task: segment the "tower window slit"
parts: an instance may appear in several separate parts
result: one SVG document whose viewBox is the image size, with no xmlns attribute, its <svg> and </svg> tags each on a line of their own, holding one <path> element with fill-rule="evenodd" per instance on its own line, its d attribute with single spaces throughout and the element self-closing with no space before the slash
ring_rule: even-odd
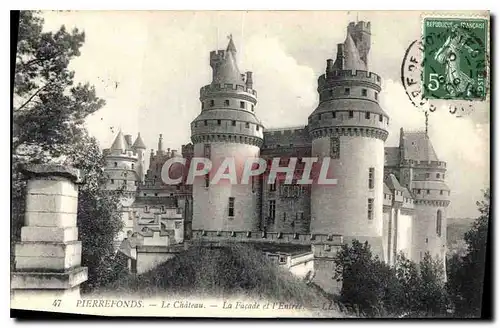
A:
<svg viewBox="0 0 500 328">
<path fill-rule="evenodd" d="M 233 197 L 229 197 L 228 214 L 229 217 L 234 217 L 234 212 L 235 198 Z"/>
<path fill-rule="evenodd" d="M 214 100 L 210 100 L 210 107 L 214 107 L 215 104 Z"/>
<path fill-rule="evenodd" d="M 351 109 L 349 112 L 349 118 L 353 118 L 353 112 Z"/>
<path fill-rule="evenodd" d="M 240 108 L 245 109 L 246 105 L 245 107 L 245 102 L 244 101 L 240 101 Z"/>
<path fill-rule="evenodd" d="M 373 214 L 374 200 L 373 198 L 369 198 L 368 201 L 368 210 L 367 217 L 368 215 L 368 220 L 373 220 Z"/>
<path fill-rule="evenodd" d="M 369 189 L 373 189 L 374 187 L 374 173 L 375 169 L 372 167 L 373 168 L 369 168 L 369 176 L 368 181 Z"/>
</svg>

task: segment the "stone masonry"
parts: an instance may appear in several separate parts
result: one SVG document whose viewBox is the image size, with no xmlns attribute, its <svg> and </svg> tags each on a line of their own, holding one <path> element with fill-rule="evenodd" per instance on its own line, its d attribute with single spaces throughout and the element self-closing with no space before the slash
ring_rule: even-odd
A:
<svg viewBox="0 0 500 328">
<path fill-rule="evenodd" d="M 51 297 L 55 298 L 80 297 L 80 285 L 87 280 L 87 267 L 81 267 L 82 244 L 78 239 L 77 217 L 78 199 L 78 184 L 80 180 L 80 171 L 74 168 L 58 165 L 31 165 L 24 167 L 23 173 L 29 178 L 27 186 L 26 208 L 24 225 L 21 230 L 21 241 L 15 245 L 15 271 L 11 273 L 11 281 L 12 299 L 16 302 L 29 297 L 30 301 L 35 297 Z"/>
</svg>

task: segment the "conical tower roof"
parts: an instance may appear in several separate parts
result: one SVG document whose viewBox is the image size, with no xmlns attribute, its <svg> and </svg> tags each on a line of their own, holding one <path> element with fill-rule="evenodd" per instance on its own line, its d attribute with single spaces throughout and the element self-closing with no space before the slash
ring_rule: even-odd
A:
<svg viewBox="0 0 500 328">
<path fill-rule="evenodd" d="M 132 147 L 132 148 L 137 149 L 146 149 L 145 143 L 144 142 L 141 137 L 140 133 L 138 133 L 138 135 Z"/>
<path fill-rule="evenodd" d="M 120 130 L 113 143 L 111 147 L 109 148 L 112 150 L 120 150 L 121 152 L 125 152 L 127 148 L 127 144 L 123 134 L 121 130 Z"/>
<path fill-rule="evenodd" d="M 224 57 L 217 67 L 215 76 L 214 77 L 214 83 L 241 83 L 243 80 L 237 64 L 237 60 L 236 56 L 237 50 L 231 37 L 230 39 Z"/>
<path fill-rule="evenodd" d="M 366 64 L 362 60 L 354 41 L 348 32 L 346 39 L 344 43 L 344 57 L 345 59 L 344 64 L 344 69 L 351 70 L 367 70 Z"/>
</svg>

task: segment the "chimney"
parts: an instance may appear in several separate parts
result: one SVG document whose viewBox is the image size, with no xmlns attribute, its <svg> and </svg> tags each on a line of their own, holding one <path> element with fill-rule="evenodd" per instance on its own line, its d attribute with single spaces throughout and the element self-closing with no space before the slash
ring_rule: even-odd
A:
<svg viewBox="0 0 500 328">
<path fill-rule="evenodd" d="M 341 43 L 337 45 L 337 61 L 339 65 L 338 69 L 342 70 L 344 67 L 344 58 L 345 60 L 344 53 L 344 44 Z"/>
<path fill-rule="evenodd" d="M 132 135 L 128 134 L 124 136 L 125 139 L 127 143 L 127 148 L 130 148 L 132 145 L 133 144 L 132 139 Z"/>
<path fill-rule="evenodd" d="M 164 150 L 163 149 L 163 139 L 162 134 L 159 135 L 158 146 L 158 154 L 163 154 Z"/>
<path fill-rule="evenodd" d="M 327 59 L 327 63 L 326 70 L 327 76 L 328 74 L 329 73 L 333 71 L 333 60 L 331 59 Z"/>
<path fill-rule="evenodd" d="M 249 71 L 247 71 L 246 74 L 246 86 L 251 89 L 253 89 L 253 77 L 252 75 L 253 73 Z"/>
</svg>

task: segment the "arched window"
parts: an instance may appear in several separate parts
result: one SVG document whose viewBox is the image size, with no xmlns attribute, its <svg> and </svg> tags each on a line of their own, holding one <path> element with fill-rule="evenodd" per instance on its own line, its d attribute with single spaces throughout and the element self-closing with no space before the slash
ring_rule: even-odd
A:
<svg viewBox="0 0 500 328">
<path fill-rule="evenodd" d="M 436 232 L 439 238 L 440 236 L 441 238 L 442 226 L 442 214 L 441 210 L 439 210 L 437 211 L 436 226 Z"/>
<path fill-rule="evenodd" d="M 440 178 L 440 174 L 438 172 L 436 175 L 436 178 L 440 179 L 438 178 Z"/>
</svg>

